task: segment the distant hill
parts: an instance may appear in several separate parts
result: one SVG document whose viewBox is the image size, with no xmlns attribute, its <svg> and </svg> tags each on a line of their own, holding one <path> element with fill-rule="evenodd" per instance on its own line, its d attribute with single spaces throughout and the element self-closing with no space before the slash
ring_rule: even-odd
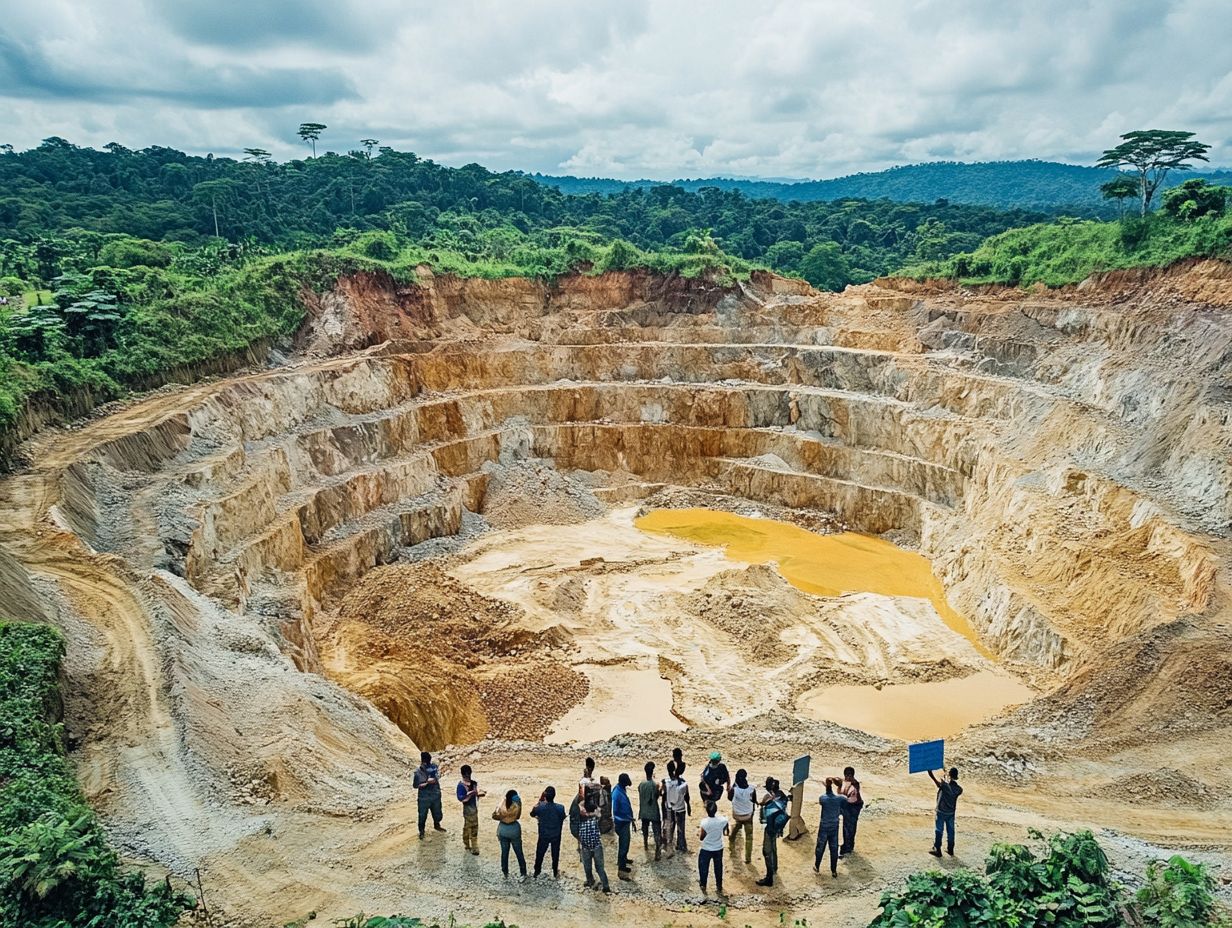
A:
<svg viewBox="0 0 1232 928">
<path fill-rule="evenodd" d="M 928 203 L 941 199 L 956 203 L 1084 214 L 1116 211 L 1100 195 L 1099 186 L 1115 175 L 1110 170 L 1045 161 L 1030 160 L 973 163 L 939 162 L 897 167 L 877 172 L 862 173 L 826 180 L 783 182 L 721 178 L 676 180 L 671 183 L 693 192 L 705 187 L 739 190 L 750 197 L 771 198 L 787 201 L 829 201 L 856 198 Z M 532 179 L 570 194 L 615 193 L 630 187 L 651 187 L 662 183 L 648 180 L 628 181 L 533 174 Z M 1232 170 L 1210 172 L 1172 172 L 1166 187 L 1192 176 L 1205 176 L 1213 182 L 1232 184 Z"/>
</svg>

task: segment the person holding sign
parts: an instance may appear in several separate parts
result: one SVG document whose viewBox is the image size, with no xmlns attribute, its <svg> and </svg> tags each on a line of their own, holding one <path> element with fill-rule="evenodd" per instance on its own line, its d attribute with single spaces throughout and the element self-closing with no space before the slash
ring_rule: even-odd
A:
<svg viewBox="0 0 1232 928">
<path fill-rule="evenodd" d="M 927 771 L 937 788 L 935 839 L 934 846 L 929 853 L 936 857 L 941 857 L 941 844 L 944 829 L 947 837 L 947 853 L 954 857 L 955 839 L 955 824 L 956 804 L 964 789 L 958 784 L 959 772 L 957 767 L 951 767 L 946 779 L 940 781 L 932 770 Z"/>
</svg>

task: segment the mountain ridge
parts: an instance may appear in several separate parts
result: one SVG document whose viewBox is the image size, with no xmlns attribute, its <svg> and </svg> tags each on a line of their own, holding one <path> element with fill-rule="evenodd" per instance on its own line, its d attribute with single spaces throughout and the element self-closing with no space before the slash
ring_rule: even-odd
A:
<svg viewBox="0 0 1232 928">
<path fill-rule="evenodd" d="M 1053 161 L 1031 159 L 1014 161 L 966 162 L 939 161 L 897 166 L 880 171 L 864 172 L 827 179 L 794 182 L 720 177 L 657 181 L 646 179 L 628 181 L 606 178 L 532 173 L 525 176 L 569 194 L 616 193 L 628 188 L 670 185 L 694 192 L 707 187 L 739 191 L 751 197 L 807 202 L 849 199 L 888 199 L 899 202 L 934 202 L 940 198 L 955 203 L 1011 208 L 1016 207 L 1054 212 L 1073 211 L 1081 215 L 1115 215 L 1118 208 L 1103 199 L 1098 186 L 1117 175 L 1113 170 Z M 1164 186 L 1169 187 L 1190 177 L 1205 177 L 1215 182 L 1232 184 L 1232 168 L 1197 171 L 1173 171 Z"/>
</svg>

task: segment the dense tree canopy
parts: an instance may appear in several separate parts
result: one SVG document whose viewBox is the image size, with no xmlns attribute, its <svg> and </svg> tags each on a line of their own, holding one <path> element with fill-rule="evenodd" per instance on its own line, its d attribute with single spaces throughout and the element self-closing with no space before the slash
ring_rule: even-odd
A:
<svg viewBox="0 0 1232 928">
<path fill-rule="evenodd" d="M 850 199 L 827 202 L 788 202 L 751 198 L 737 190 L 708 187 L 692 193 L 671 185 L 625 189 L 612 194 L 567 195 L 518 172 L 495 174 L 475 164 L 450 169 L 408 153 L 382 148 L 374 155 L 378 139 L 365 139 L 363 151 L 274 164 L 263 149 L 246 149 L 245 160 L 191 156 L 162 146 L 132 151 L 117 145 L 101 151 L 75 146 L 61 138 L 49 138 L 34 150 L 0 156 L 0 237 L 28 240 L 72 228 L 131 235 L 142 239 L 199 243 L 207 237 L 293 246 L 323 242 L 338 228 L 387 229 L 415 238 L 429 234 L 458 214 L 472 217 L 482 228 L 508 227 L 525 233 L 570 226 L 607 239 L 621 238 L 643 249 L 682 247 L 689 233 L 707 229 L 724 252 L 746 259 L 763 261 L 787 272 L 800 272 L 802 256 L 820 242 L 837 244 L 850 274 L 833 285 L 869 279 L 917 258 L 938 257 L 974 248 L 985 236 L 1044 218 L 1041 214 L 943 203 L 918 204 Z"/>
</svg>

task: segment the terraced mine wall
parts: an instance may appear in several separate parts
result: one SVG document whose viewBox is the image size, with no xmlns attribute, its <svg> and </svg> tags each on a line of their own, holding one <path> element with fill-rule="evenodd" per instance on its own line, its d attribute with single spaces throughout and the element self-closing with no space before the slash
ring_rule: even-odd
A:
<svg viewBox="0 0 1232 928">
<path fill-rule="evenodd" d="M 492 464 L 534 457 L 606 476 L 598 494 L 628 501 L 669 484 L 787 507 L 826 511 L 857 531 L 891 534 L 930 557 L 950 599 L 994 654 L 1050 675 L 1070 671 L 1112 643 L 1172 621 L 1224 610 L 1219 544 L 1232 524 L 1232 399 L 1226 378 L 1232 353 L 1232 275 L 1223 264 L 1207 262 L 1140 280 L 1129 274 L 1065 292 L 973 291 L 888 281 L 829 296 L 767 274 L 736 285 L 627 273 L 544 281 L 439 279 L 426 272 L 409 288 L 375 274 L 349 278 L 312 305 L 297 364 L 146 401 L 72 441 L 50 444 L 38 467 L 55 520 L 98 552 L 121 554 L 135 569 L 166 568 L 227 609 L 258 618 L 301 670 L 322 670 L 313 625 L 361 576 L 413 544 L 457 534 L 467 511 L 482 513 Z"/>
</svg>

